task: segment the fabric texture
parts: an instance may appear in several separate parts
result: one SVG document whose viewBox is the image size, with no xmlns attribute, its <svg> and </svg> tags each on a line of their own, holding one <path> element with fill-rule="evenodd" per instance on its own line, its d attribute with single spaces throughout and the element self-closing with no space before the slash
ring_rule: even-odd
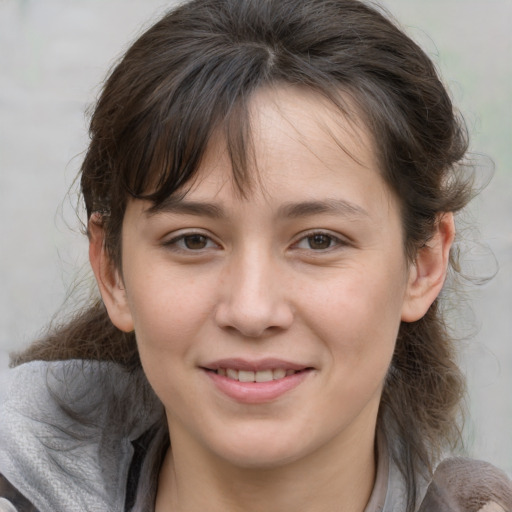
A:
<svg viewBox="0 0 512 512">
<path fill-rule="evenodd" d="M 447 510 L 451 512 L 512 512 L 512 484 L 505 474 L 486 462 L 463 458 L 453 458 L 443 461 L 437 468 L 419 512 L 435 512 Z"/>
<path fill-rule="evenodd" d="M 36 508 L 16 489 L 0 474 L 0 512 L 38 512 Z"/>
<path fill-rule="evenodd" d="M 114 364 L 83 361 L 37 362 L 26 364 L 12 370 L 12 380 L 9 393 L 0 410 L 0 473 L 41 512 L 54 511 L 124 512 L 128 474 L 134 452 L 133 443 L 163 418 L 163 408 L 141 372 L 129 373 Z"/>
<path fill-rule="evenodd" d="M 168 441 L 163 408 L 151 389 L 142 371 L 128 372 L 116 364 L 87 361 L 29 362 L 11 371 L 11 387 L 0 409 L 0 512 L 133 512 L 152 511 L 155 498 L 158 466 Z M 512 512 L 512 484 L 504 474 L 489 464 L 468 459 L 454 458 L 442 461 L 430 482 L 424 481 L 419 490 L 422 503 L 417 512 Z M 404 512 L 406 508 L 406 487 L 401 473 L 389 457 L 385 436 L 378 434 L 378 462 L 376 482 L 365 512 Z"/>
</svg>

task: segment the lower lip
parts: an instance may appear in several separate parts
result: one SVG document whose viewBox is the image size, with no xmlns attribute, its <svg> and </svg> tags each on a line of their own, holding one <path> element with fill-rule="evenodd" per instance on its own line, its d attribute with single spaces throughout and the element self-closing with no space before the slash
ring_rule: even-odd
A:
<svg viewBox="0 0 512 512">
<path fill-rule="evenodd" d="M 273 401 L 298 386 L 311 372 L 311 370 L 304 370 L 283 378 L 266 382 L 242 382 L 217 374 L 216 372 L 205 370 L 206 374 L 213 382 L 220 391 L 229 397 L 239 402 L 249 404 L 258 404 Z"/>
</svg>

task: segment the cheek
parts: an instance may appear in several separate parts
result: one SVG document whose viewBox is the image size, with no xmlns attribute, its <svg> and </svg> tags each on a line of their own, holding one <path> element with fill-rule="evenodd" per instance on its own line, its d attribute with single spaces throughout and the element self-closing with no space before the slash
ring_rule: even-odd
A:
<svg viewBox="0 0 512 512">
<path fill-rule="evenodd" d="M 168 268 L 164 271 L 153 264 L 151 269 L 130 273 L 131 278 L 126 284 L 128 302 L 132 315 L 139 354 L 144 371 L 151 385 L 168 410 L 182 410 L 187 405 L 187 391 L 183 385 L 190 371 L 194 369 L 194 355 L 208 314 L 206 304 L 207 298 L 190 279 L 184 281 L 178 274 L 171 275 Z"/>
<path fill-rule="evenodd" d="M 212 301 L 212 292 L 215 288 L 208 282 L 189 275 L 184 277 L 179 273 L 170 271 L 166 265 L 153 264 L 150 269 L 146 269 L 139 265 L 134 265 L 129 272 L 130 278 L 126 283 L 127 298 L 129 307 L 132 314 L 137 341 L 141 352 L 175 353 L 179 351 L 184 352 L 189 346 L 209 315 L 210 305 Z"/>
<path fill-rule="evenodd" d="M 327 352 L 335 362 L 336 366 L 341 366 L 345 373 L 355 374 L 363 369 L 369 372 L 376 372 L 384 377 L 393 353 L 400 322 L 405 287 L 403 270 L 388 266 L 388 272 L 376 271 L 376 267 L 371 265 L 345 272 L 338 278 L 327 285 L 310 287 L 310 303 L 304 305 L 308 310 L 309 327 L 327 347 Z"/>
</svg>

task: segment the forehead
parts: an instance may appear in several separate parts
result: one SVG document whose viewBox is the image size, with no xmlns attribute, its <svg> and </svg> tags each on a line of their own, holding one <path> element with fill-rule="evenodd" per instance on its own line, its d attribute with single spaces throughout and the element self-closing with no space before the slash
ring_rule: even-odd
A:
<svg viewBox="0 0 512 512">
<path fill-rule="evenodd" d="M 371 137 L 353 103 L 347 95 L 342 96 L 343 105 L 336 105 L 329 99 L 314 91 L 294 86 L 266 88 L 256 92 L 252 99 L 249 111 L 256 158 L 264 158 L 266 154 L 281 153 L 285 159 L 291 158 L 290 149 L 297 151 L 298 146 L 302 146 L 304 151 L 297 152 L 295 157 L 298 161 L 305 153 L 309 153 L 321 163 L 334 169 L 340 165 L 340 160 L 346 161 L 346 156 L 362 167 L 375 169 L 377 165 Z"/>
<path fill-rule="evenodd" d="M 291 86 L 264 87 L 254 93 L 249 105 L 249 142 L 245 148 L 247 163 L 245 182 L 241 188 L 233 178 L 233 153 L 223 131 L 217 130 L 207 147 L 196 176 L 186 188 L 186 196 L 197 198 L 219 196 L 228 193 L 245 197 L 279 192 L 291 194 L 298 187 L 302 194 L 314 196 L 319 194 L 326 197 L 338 193 L 353 193 L 364 182 L 367 189 L 388 196 L 389 190 L 381 175 L 372 138 L 350 100 L 346 97 L 344 113 L 328 99 L 320 94 L 303 88 Z"/>
</svg>

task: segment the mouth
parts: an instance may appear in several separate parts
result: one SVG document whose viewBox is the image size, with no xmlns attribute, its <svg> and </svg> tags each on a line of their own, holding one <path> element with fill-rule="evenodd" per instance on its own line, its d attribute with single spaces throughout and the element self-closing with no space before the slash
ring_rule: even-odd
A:
<svg viewBox="0 0 512 512">
<path fill-rule="evenodd" d="M 238 359 L 227 359 L 209 364 L 201 367 L 217 390 L 238 402 L 249 404 L 260 404 L 273 401 L 297 387 L 303 382 L 314 372 L 314 368 L 298 364 L 272 359 L 254 362 Z"/>
<path fill-rule="evenodd" d="M 216 373 L 218 375 L 240 382 L 256 382 L 260 383 L 278 380 L 291 376 L 299 372 L 308 370 L 308 368 L 301 370 L 297 370 L 281 368 L 269 369 L 256 371 L 246 370 L 239 370 L 232 368 L 225 368 L 221 367 L 215 370 L 208 370 Z"/>
</svg>

